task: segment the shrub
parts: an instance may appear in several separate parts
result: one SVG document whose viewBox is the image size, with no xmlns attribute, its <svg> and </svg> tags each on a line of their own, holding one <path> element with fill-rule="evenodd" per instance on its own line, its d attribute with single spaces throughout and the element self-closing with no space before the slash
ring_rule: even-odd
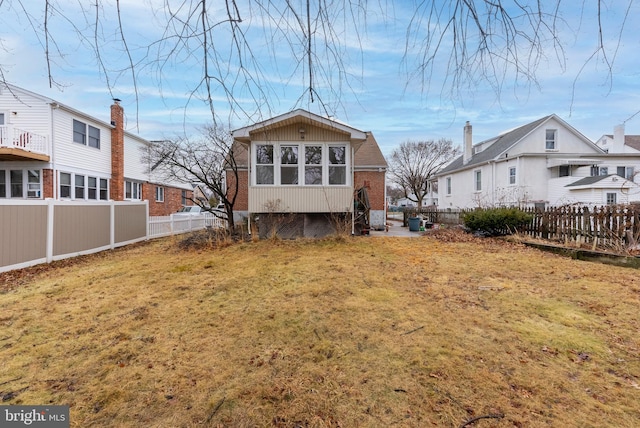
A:
<svg viewBox="0 0 640 428">
<path fill-rule="evenodd" d="M 533 216 L 517 208 L 494 208 L 490 209 L 480 209 L 463 214 L 464 225 L 472 232 L 490 236 L 504 235 L 513 233 L 520 227 L 521 227 L 532 221 Z"/>
</svg>

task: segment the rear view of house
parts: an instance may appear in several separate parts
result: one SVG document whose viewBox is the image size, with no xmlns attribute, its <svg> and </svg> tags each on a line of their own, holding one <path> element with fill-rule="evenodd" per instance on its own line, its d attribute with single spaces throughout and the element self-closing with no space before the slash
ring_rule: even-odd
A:
<svg viewBox="0 0 640 428">
<path fill-rule="evenodd" d="M 271 233 L 275 226 L 279 235 L 287 237 L 306 236 L 310 237 L 323 236 L 334 232 L 336 228 L 346 225 L 354 233 L 360 233 L 363 227 L 383 227 L 385 220 L 385 175 L 387 164 L 373 135 L 332 119 L 324 117 L 299 109 L 250 126 L 233 131 L 236 161 L 239 166 L 238 193 L 235 211 L 257 221 L 261 236 Z M 232 189 L 236 186 L 232 175 L 228 174 L 228 186 Z"/>
<path fill-rule="evenodd" d="M 149 200 L 149 215 L 166 215 L 176 211 L 192 197 L 192 189 L 190 185 L 163 182 L 154 178 L 145 158 L 150 142 L 124 130 L 124 111 L 118 100 L 114 100 L 110 113 L 110 122 L 105 122 L 48 98 L 11 85 L 0 85 L 0 202 L 18 199 L 46 199 L 85 201 L 130 201 Z"/>
</svg>

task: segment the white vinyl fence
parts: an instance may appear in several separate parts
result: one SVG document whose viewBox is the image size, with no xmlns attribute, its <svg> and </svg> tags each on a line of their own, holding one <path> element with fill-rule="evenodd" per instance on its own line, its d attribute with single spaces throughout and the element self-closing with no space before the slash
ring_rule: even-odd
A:
<svg viewBox="0 0 640 428">
<path fill-rule="evenodd" d="M 208 227 L 216 229 L 224 229 L 226 226 L 226 220 L 209 213 L 198 215 L 182 215 L 160 216 L 150 216 L 148 226 L 148 238 L 153 238 L 167 236 L 175 234 L 179 234 L 203 229 Z"/>
</svg>

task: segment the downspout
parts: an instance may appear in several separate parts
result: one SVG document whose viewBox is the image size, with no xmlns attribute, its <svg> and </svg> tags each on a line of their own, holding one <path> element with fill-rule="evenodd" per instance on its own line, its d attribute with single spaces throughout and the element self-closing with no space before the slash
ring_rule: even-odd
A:
<svg viewBox="0 0 640 428">
<path fill-rule="evenodd" d="M 494 160 L 492 163 L 492 172 L 491 181 L 492 179 L 491 186 L 492 204 L 495 208 L 496 200 L 495 176 L 496 174 L 496 163 Z"/>
<path fill-rule="evenodd" d="M 49 140 L 51 156 L 52 178 L 52 196 L 54 200 L 58 200 L 59 195 L 58 194 L 58 172 L 56 168 L 55 158 L 54 129 L 53 122 L 54 124 L 54 112 L 58 107 L 58 103 L 52 103 L 50 112 L 50 142 Z M 44 176 L 43 179 L 44 182 Z"/>
<path fill-rule="evenodd" d="M 386 232 L 387 224 L 387 220 L 386 222 L 388 210 L 387 196 L 386 185 L 386 170 L 384 170 L 383 183 L 384 193 L 384 197 L 383 201 L 384 205 L 383 216 L 383 226 Z"/>
<path fill-rule="evenodd" d="M 350 141 L 350 146 L 351 156 L 350 160 L 351 174 L 351 186 L 353 190 L 350 205 L 351 203 L 351 235 L 354 236 L 355 234 L 355 211 L 354 207 L 355 191 L 355 184 L 354 161 L 354 150 L 353 146 Z"/>
</svg>

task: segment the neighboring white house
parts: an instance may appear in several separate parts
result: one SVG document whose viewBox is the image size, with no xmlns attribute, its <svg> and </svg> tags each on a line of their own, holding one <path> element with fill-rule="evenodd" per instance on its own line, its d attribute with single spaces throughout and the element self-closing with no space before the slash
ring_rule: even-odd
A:
<svg viewBox="0 0 640 428">
<path fill-rule="evenodd" d="M 640 187 L 636 183 L 635 172 L 640 170 L 640 153 L 634 150 L 620 149 L 605 151 L 556 115 L 552 114 L 489 139 L 473 145 L 471 125 L 467 122 L 464 131 L 464 153 L 437 174 L 433 179 L 438 182 L 440 208 L 467 208 L 491 206 L 555 206 L 574 203 L 600 205 L 640 201 Z"/>
<path fill-rule="evenodd" d="M 177 210 L 192 197 L 192 188 L 190 184 L 170 183 L 152 176 L 145 154 L 152 143 L 124 130 L 124 110 L 116 99 L 109 112 L 110 121 L 106 122 L 51 99 L 12 85 L 2 84 L 0 88 L 0 203 L 13 199 L 43 199 L 96 201 L 105 200 L 149 200 L 149 215 L 166 215 Z"/>
<path fill-rule="evenodd" d="M 407 197 L 399 198 L 397 201 L 397 207 L 417 207 L 417 200 L 416 196 L 412 194 Z M 422 202 L 422 206 L 425 207 L 435 205 L 435 203 L 431 193 L 429 193 L 423 198 Z M 435 200 L 437 201 L 437 196 Z"/>
</svg>

